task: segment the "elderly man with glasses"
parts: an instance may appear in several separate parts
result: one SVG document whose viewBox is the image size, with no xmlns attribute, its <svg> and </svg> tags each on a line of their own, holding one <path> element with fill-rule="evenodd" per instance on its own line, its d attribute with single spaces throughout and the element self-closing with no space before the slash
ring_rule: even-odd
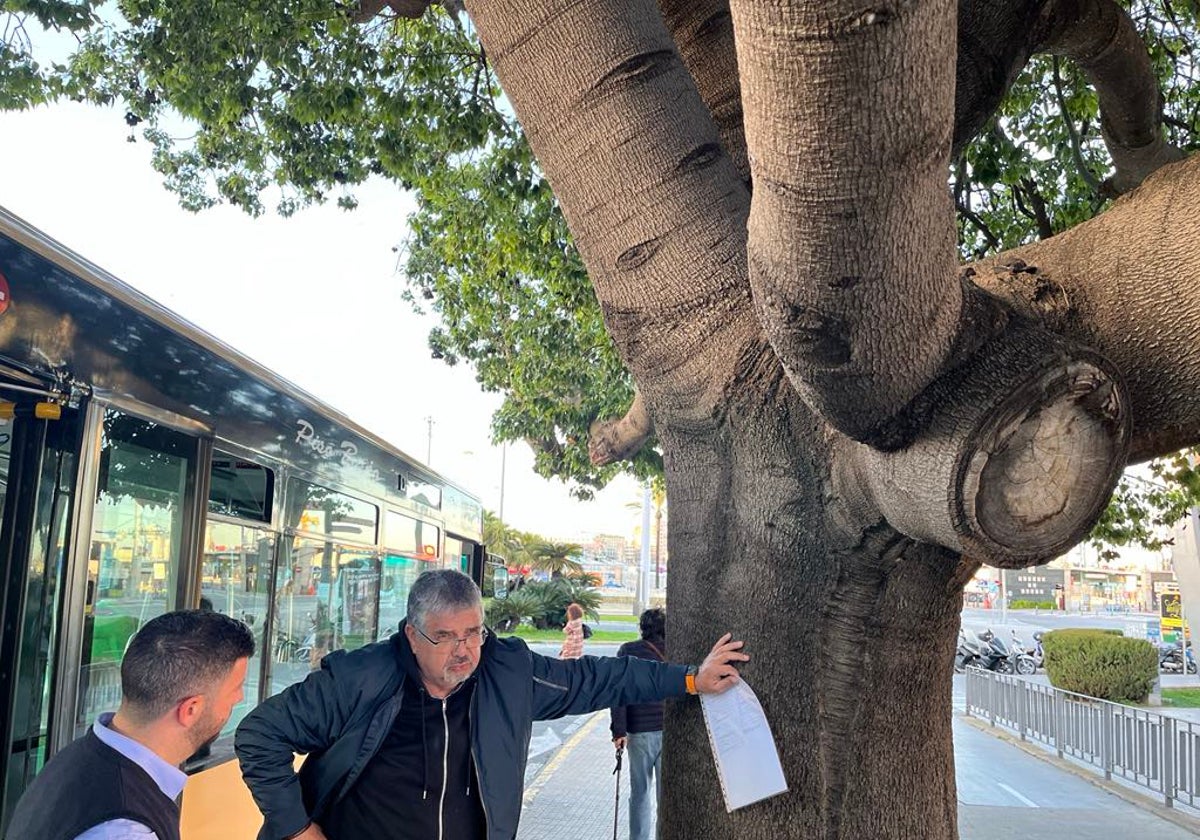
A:
<svg viewBox="0 0 1200 840">
<path fill-rule="evenodd" d="M 734 662 L 748 660 L 741 643 L 722 636 L 699 668 L 626 657 L 560 660 L 533 653 L 520 638 L 495 638 L 484 625 L 481 593 L 468 577 L 454 570 L 423 573 L 409 593 L 407 617 L 390 639 L 352 652 L 337 651 L 325 657 L 320 670 L 259 706 L 239 725 L 235 745 L 244 777 L 266 821 L 259 840 L 512 840 L 517 832 L 532 721 L 691 694 L 722 692 L 739 679 Z M 295 753 L 308 754 L 298 774 L 293 771 Z"/>
</svg>

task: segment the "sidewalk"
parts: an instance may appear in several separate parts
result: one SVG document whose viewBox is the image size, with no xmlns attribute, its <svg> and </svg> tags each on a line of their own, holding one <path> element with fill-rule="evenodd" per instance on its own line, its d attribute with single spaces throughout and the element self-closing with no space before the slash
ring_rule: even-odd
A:
<svg viewBox="0 0 1200 840">
<path fill-rule="evenodd" d="M 1155 840 L 1190 840 L 1200 831 L 1200 820 L 1191 831 L 1093 785 L 1088 776 L 1067 772 L 959 719 L 956 713 L 954 728 L 960 840 L 1061 840 L 1083 836 L 1091 840 L 1125 840 L 1132 837 L 1151 837 Z M 592 715 L 526 787 L 524 811 L 516 840 L 561 840 L 565 837 L 593 840 L 612 837 L 615 792 L 614 753 L 609 737 L 606 711 Z M 623 771 L 617 838 L 628 840 L 628 770 Z"/>
</svg>

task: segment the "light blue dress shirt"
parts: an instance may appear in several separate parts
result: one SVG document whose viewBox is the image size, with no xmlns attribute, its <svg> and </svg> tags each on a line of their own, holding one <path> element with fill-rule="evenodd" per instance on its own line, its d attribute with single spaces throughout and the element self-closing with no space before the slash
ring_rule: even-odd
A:
<svg viewBox="0 0 1200 840">
<path fill-rule="evenodd" d="M 142 744 L 109 728 L 114 713 L 103 713 L 93 725 L 93 733 L 104 743 L 138 765 L 147 772 L 164 795 L 173 800 L 179 798 L 187 779 L 187 775 Z M 99 824 L 78 835 L 77 840 L 158 840 L 157 835 L 148 827 L 141 823 L 127 819 L 116 819 Z"/>
</svg>

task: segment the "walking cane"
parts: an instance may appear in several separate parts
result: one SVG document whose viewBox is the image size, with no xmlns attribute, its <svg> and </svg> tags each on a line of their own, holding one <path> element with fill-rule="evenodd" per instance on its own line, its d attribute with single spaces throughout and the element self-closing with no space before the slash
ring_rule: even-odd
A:
<svg viewBox="0 0 1200 840">
<path fill-rule="evenodd" d="M 613 840 L 617 840 L 618 834 L 619 809 L 620 795 L 620 783 L 623 751 L 623 747 L 616 747 L 616 765 L 613 773 L 616 777 L 616 795 L 614 815 L 614 819 Z"/>
</svg>

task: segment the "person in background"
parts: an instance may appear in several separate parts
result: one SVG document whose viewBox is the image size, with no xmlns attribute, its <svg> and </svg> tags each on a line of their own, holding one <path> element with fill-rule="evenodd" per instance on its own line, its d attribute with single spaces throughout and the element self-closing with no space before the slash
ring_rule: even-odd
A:
<svg viewBox="0 0 1200 840">
<path fill-rule="evenodd" d="M 583 624 L 584 613 L 582 607 L 576 603 L 570 603 L 566 609 L 567 622 L 563 629 L 565 638 L 559 654 L 559 659 L 577 659 L 583 655 L 583 645 L 584 641 Z"/>
<path fill-rule="evenodd" d="M 242 697 L 248 662 L 254 651 L 254 638 L 243 622 L 208 610 L 171 611 L 148 622 L 132 637 L 121 664 L 122 701 L 116 713 L 103 713 L 86 734 L 57 753 L 37 776 L 15 807 L 6 840 L 179 840 L 179 798 L 187 778 L 178 765 L 216 738 Z"/>
<path fill-rule="evenodd" d="M 630 840 L 650 840 L 654 835 L 650 791 L 651 778 L 654 783 L 655 803 L 661 798 L 661 763 L 663 716 L 663 703 L 659 701 L 625 706 L 616 706 L 611 708 L 611 732 L 615 748 L 628 751 L 630 774 L 630 797 L 629 812 Z M 639 618 L 640 640 L 623 643 L 616 653 L 618 657 L 629 656 L 661 662 L 666 661 L 665 629 L 665 612 L 660 608 L 652 608 L 643 612 Z"/>
</svg>

